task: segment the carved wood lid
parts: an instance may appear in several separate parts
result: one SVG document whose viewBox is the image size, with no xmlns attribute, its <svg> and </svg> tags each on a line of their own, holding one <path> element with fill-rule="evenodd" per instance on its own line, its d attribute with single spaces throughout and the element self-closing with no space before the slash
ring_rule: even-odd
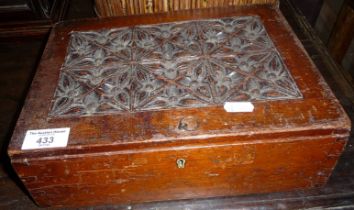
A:
<svg viewBox="0 0 354 210">
<path fill-rule="evenodd" d="M 220 105 L 227 101 L 272 100 L 298 99 L 303 98 L 282 59 L 268 35 L 259 17 L 255 16 L 243 16 L 218 19 L 178 22 L 164 24 L 117 28 L 94 31 L 71 32 L 69 44 L 65 61 L 62 67 L 58 86 L 56 90 L 53 107 L 50 113 L 52 117 L 93 115 L 98 114 L 110 114 L 118 112 L 132 112 L 186 107 L 184 108 Z"/>
<path fill-rule="evenodd" d="M 53 29 L 10 143 L 9 155 L 34 154 L 45 156 L 60 154 L 71 154 L 89 152 L 131 150 L 142 148 L 154 148 L 221 143 L 246 144 L 264 141 L 295 141 L 314 136 L 348 136 L 350 128 L 349 119 L 306 53 L 278 9 L 265 6 L 252 6 L 252 7 L 183 11 L 174 13 L 61 23 Z M 22 151 L 21 146 L 27 130 L 70 127 L 69 143 L 66 148 Z M 252 113 L 227 113 L 221 104 L 226 101 L 252 101 L 255 107 Z"/>
</svg>

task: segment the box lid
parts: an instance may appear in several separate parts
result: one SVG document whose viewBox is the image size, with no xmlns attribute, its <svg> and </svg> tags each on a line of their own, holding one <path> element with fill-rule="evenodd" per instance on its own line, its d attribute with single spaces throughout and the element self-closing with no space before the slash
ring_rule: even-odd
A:
<svg viewBox="0 0 354 210">
<path fill-rule="evenodd" d="M 350 121 L 297 39 L 278 10 L 268 6 L 252 6 L 248 7 L 205 10 L 183 11 L 177 13 L 116 18 L 103 20 L 91 20 L 62 23 L 54 26 L 9 146 L 9 154 L 14 156 L 24 154 L 38 155 L 73 154 L 78 152 L 134 149 L 142 147 L 177 146 L 191 144 L 229 141 L 243 143 L 260 140 L 275 140 L 280 141 L 301 136 L 328 135 L 349 135 Z M 68 146 L 61 148 L 30 150 L 20 150 L 27 130 L 58 128 L 71 127 Z M 252 113 L 231 113 L 224 110 L 223 103 L 232 101 L 250 101 L 255 107 Z"/>
</svg>

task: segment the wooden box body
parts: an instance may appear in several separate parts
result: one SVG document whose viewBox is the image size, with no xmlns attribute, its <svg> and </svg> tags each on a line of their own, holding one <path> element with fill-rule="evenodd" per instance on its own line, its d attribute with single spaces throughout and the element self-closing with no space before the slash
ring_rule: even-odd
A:
<svg viewBox="0 0 354 210">
<path fill-rule="evenodd" d="M 8 151 L 15 170 L 33 198 L 41 206 L 75 206 L 143 202 L 271 192 L 318 187 L 326 183 L 348 139 L 350 128 L 350 121 L 277 8 L 266 6 L 187 11 L 149 16 L 122 17 L 114 19 L 61 23 L 53 29 L 39 67 L 13 135 Z M 213 100 L 207 105 L 187 101 L 184 107 L 172 102 L 178 99 L 172 97 L 147 108 L 142 108 L 122 96 L 118 99 L 130 105 L 111 109 L 104 106 L 97 108 L 91 103 L 75 107 L 68 98 L 60 102 L 60 80 L 75 64 L 76 56 L 66 57 L 67 51 L 71 50 L 69 42 L 75 46 L 72 50 L 80 50 L 80 45 L 85 41 L 69 41 L 78 32 L 90 32 L 86 35 L 96 43 L 95 52 L 99 49 L 107 50 L 100 37 L 111 29 L 128 26 L 192 20 L 216 19 L 234 16 L 241 24 L 242 17 L 253 17 L 262 23 L 271 42 L 266 45 L 280 55 L 280 59 L 271 59 L 266 65 L 279 73 L 279 87 L 271 90 L 269 94 L 263 93 L 268 83 L 261 83 L 261 89 L 246 89 L 232 100 L 251 100 L 255 111 L 246 113 L 231 113 L 224 110 L 221 100 Z M 67 147 L 46 149 L 20 150 L 27 130 L 70 127 L 69 141 Z M 83 70 L 87 62 L 99 66 L 110 65 L 115 62 L 108 55 L 102 60 L 99 53 L 83 61 Z M 128 80 L 132 95 L 135 78 L 146 79 L 143 73 L 117 80 L 121 82 Z M 249 51 L 262 51 L 267 40 L 254 40 Z M 219 52 L 202 55 L 198 59 L 212 60 L 213 55 L 230 54 L 226 48 Z M 173 90 L 176 83 L 169 77 L 177 77 L 166 74 L 166 91 Z M 251 71 L 243 76 L 241 81 L 249 81 L 260 76 Z M 101 93 L 104 89 L 100 80 L 89 92 Z M 259 26 L 251 24 L 248 36 L 252 36 Z M 169 56 L 163 53 L 158 55 L 151 51 L 150 57 Z M 248 63 L 237 63 L 238 72 Z M 87 72 L 82 70 L 77 76 L 86 78 Z M 65 80 L 63 88 L 71 85 L 72 81 Z M 200 76 L 207 67 L 196 70 Z M 62 108 L 64 103 L 71 105 L 72 109 Z M 288 95 L 276 94 L 279 88 Z M 239 90 L 248 85 L 240 82 Z M 280 87 L 286 87 L 293 90 L 286 92 Z M 138 65 L 132 58 L 129 65 Z M 242 53 L 231 56 L 242 58 Z M 247 39 L 237 43 L 245 44 Z M 262 60 L 254 53 L 255 59 Z M 100 32 L 94 36 L 92 31 Z M 203 39 L 205 32 L 198 38 Z M 178 57 L 184 57 L 184 51 Z M 137 49 L 139 44 L 132 44 Z M 156 63 L 152 66 L 158 68 Z"/>
</svg>

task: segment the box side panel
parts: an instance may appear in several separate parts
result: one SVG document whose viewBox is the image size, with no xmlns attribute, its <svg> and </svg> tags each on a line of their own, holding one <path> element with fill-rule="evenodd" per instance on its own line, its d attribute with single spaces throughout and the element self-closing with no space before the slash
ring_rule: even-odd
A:
<svg viewBox="0 0 354 210">
<path fill-rule="evenodd" d="M 113 203 L 127 203 L 220 196 L 281 191 L 317 187 L 325 184 L 346 142 L 346 138 L 325 137 L 316 139 L 310 138 L 294 141 L 282 142 L 214 145 L 210 144 L 192 148 L 182 147 L 168 148 L 164 150 L 149 151 L 137 150 L 131 153 L 103 153 L 31 159 L 13 159 L 13 165 L 19 176 L 37 203 L 42 206 L 80 206 Z"/>
</svg>

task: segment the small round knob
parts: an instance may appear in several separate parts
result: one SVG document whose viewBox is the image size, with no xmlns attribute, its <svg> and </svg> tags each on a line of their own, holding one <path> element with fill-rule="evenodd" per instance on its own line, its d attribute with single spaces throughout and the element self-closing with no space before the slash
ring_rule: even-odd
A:
<svg viewBox="0 0 354 210">
<path fill-rule="evenodd" d="M 182 118 L 179 123 L 178 128 L 180 130 L 188 131 L 192 131 L 196 130 L 199 126 L 199 121 L 194 117 L 190 116 L 188 117 Z"/>
<path fill-rule="evenodd" d="M 178 159 L 177 159 L 176 163 L 178 168 L 183 169 L 181 168 L 185 168 L 186 160 L 182 158 Z"/>
</svg>

